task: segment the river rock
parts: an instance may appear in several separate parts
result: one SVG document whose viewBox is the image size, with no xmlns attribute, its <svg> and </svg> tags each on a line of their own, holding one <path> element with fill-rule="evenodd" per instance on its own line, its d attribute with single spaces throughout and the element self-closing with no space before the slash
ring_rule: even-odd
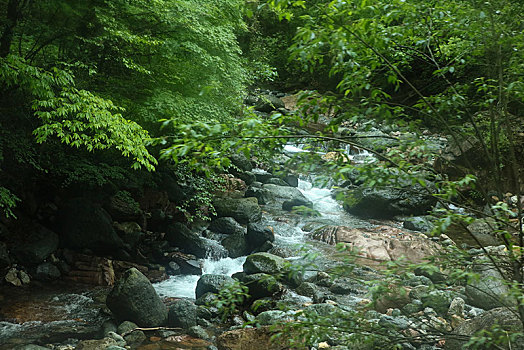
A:
<svg viewBox="0 0 524 350">
<path fill-rule="evenodd" d="M 272 184 L 280 186 L 289 186 L 287 182 L 280 178 L 274 177 L 267 180 L 266 184 Z"/>
<path fill-rule="evenodd" d="M 242 278 L 242 282 L 248 287 L 249 291 L 249 295 L 254 299 L 260 299 L 266 297 L 270 297 L 277 293 L 282 292 L 284 288 L 282 284 L 278 282 L 276 278 L 270 275 L 263 273 L 257 273 L 253 274 L 247 275 Z"/>
<path fill-rule="evenodd" d="M 61 242 L 67 247 L 78 249 L 88 248 L 97 253 L 104 254 L 112 254 L 120 249 L 124 244 L 113 228 L 113 221 L 107 212 L 87 199 L 83 198 L 76 198 L 70 200 L 61 208 L 58 221 L 60 225 Z"/>
<path fill-rule="evenodd" d="M 114 227 L 124 243 L 128 244 L 130 247 L 135 248 L 141 240 L 145 235 L 145 234 L 139 224 L 135 222 L 125 222 L 121 223 L 114 223 Z"/>
<path fill-rule="evenodd" d="M 178 299 L 169 307 L 168 322 L 169 327 L 179 327 L 184 329 L 188 329 L 197 325 L 197 306 L 192 302 L 188 300 L 182 299 Z"/>
<path fill-rule="evenodd" d="M 296 199 L 292 199 L 284 201 L 282 205 L 282 210 L 288 211 L 292 211 L 294 207 L 299 206 L 303 206 L 311 208 L 313 207 L 313 203 L 312 202 L 308 200 L 304 201 L 305 200 L 298 198 L 294 198 Z"/>
<path fill-rule="evenodd" d="M 35 278 L 38 280 L 43 281 L 48 281 L 55 280 L 59 278 L 60 278 L 61 274 L 59 270 L 54 264 L 47 262 L 41 264 L 37 266 Z"/>
<path fill-rule="evenodd" d="M 168 313 L 166 306 L 164 305 L 153 287 L 147 278 L 135 268 L 131 268 L 125 272 L 115 285 L 107 297 L 107 306 L 118 319 L 129 320 L 134 322 L 143 327 L 155 327 L 164 325 L 167 321 Z"/>
<path fill-rule="evenodd" d="M 261 247 L 266 241 L 273 242 L 275 241 L 275 235 L 271 227 L 266 223 L 260 222 L 255 223 L 250 223 L 247 228 L 247 234 L 246 238 L 249 246 L 251 249 L 255 249 Z"/>
<path fill-rule="evenodd" d="M 497 325 L 512 334 L 519 332 L 523 332 L 522 323 L 515 311 L 504 307 L 495 308 L 480 315 L 464 322 L 454 329 L 452 333 L 446 336 L 446 349 L 453 350 L 461 350 L 468 340 L 477 332 L 483 330 L 489 330 L 492 326 Z M 510 347 L 509 342 L 505 344 L 500 344 L 502 349 L 524 349 L 524 338 L 521 334 L 512 342 Z"/>
<path fill-rule="evenodd" d="M 346 198 L 343 205 L 344 209 L 350 213 L 359 216 L 369 218 L 392 218 L 398 215 L 423 215 L 430 211 L 436 203 L 436 199 L 426 193 L 419 184 L 418 186 L 399 188 L 366 188 L 360 187 L 346 192 Z"/>
<path fill-rule="evenodd" d="M 245 224 L 258 221 L 262 218 L 262 212 L 259 206 L 256 198 L 251 197 L 249 198 L 242 198 L 238 199 L 232 198 L 216 198 L 213 202 L 218 217 L 232 217 L 240 223 Z"/>
<path fill-rule="evenodd" d="M 381 226 L 373 229 L 373 231 L 364 229 L 353 228 L 342 226 L 326 226 L 317 230 L 313 235 L 314 238 L 333 245 L 340 243 L 344 243 L 357 250 L 364 259 L 358 259 L 360 264 L 376 266 L 379 264 L 374 261 L 391 261 L 404 257 L 409 261 L 416 263 L 424 262 L 427 257 L 431 256 L 437 253 L 439 246 L 423 235 L 402 231 L 393 227 Z"/>
<path fill-rule="evenodd" d="M 298 187 L 299 180 L 297 176 L 293 175 L 286 175 L 283 179 L 289 186 L 294 187 Z"/>
<path fill-rule="evenodd" d="M 268 201 L 287 201 L 285 200 L 301 201 L 305 203 L 311 203 L 307 199 L 298 188 L 287 186 L 282 186 L 271 184 L 265 184 L 262 188 L 267 191 Z M 307 205 L 309 206 L 313 204 Z"/>
<path fill-rule="evenodd" d="M 245 234 L 232 234 L 229 235 L 221 241 L 222 246 L 228 251 L 228 256 L 232 258 L 236 258 L 247 255 L 251 251 Z"/>
<path fill-rule="evenodd" d="M 180 248 L 187 253 L 192 254 L 199 258 L 205 258 L 207 253 L 210 248 L 208 244 L 199 235 L 192 231 L 183 224 L 178 222 L 174 222 L 166 228 L 165 239 L 173 246 Z"/>
<path fill-rule="evenodd" d="M 219 350 L 265 350 L 269 349 L 274 350 L 284 350 L 289 348 L 289 344 L 287 344 L 280 339 L 271 340 L 276 331 L 271 329 L 268 325 L 263 327 L 253 328 L 247 328 L 231 330 L 223 333 L 217 338 L 217 346 Z"/>
<path fill-rule="evenodd" d="M 42 262 L 54 252 L 55 252 L 59 245 L 59 239 L 58 235 L 42 226 L 38 225 L 31 229 L 32 231 L 25 242 L 17 244 L 13 253 L 19 261 L 25 264 L 37 264 Z"/>
<path fill-rule="evenodd" d="M 246 230 L 232 217 L 221 217 L 213 220 L 210 224 L 208 228 L 210 231 L 221 234 L 244 234 Z"/>
<path fill-rule="evenodd" d="M 285 108 L 285 105 L 283 101 L 279 98 L 273 95 L 262 95 L 258 97 L 258 101 L 255 105 L 255 110 L 266 113 L 271 113 L 271 112 L 279 109 L 280 108 Z"/>
<path fill-rule="evenodd" d="M 196 290 L 196 297 L 197 299 L 206 293 L 210 292 L 211 293 L 219 293 L 221 289 L 230 284 L 234 283 L 234 279 L 228 276 L 215 274 L 205 274 L 200 277 L 197 283 Z"/>
<path fill-rule="evenodd" d="M 272 275 L 280 273 L 284 271 L 286 261 L 282 258 L 272 254 L 262 252 L 249 255 L 246 260 L 243 266 L 243 271 L 249 274 L 264 273 Z"/>
<path fill-rule="evenodd" d="M 132 322 L 128 321 L 124 321 L 119 325 L 117 329 L 117 333 L 120 334 L 129 345 L 135 346 L 144 342 L 147 338 L 144 332 L 138 329 L 137 331 L 138 325 Z"/>
<path fill-rule="evenodd" d="M 501 274 L 491 263 L 486 260 L 474 264 L 473 271 L 480 274 L 479 279 L 471 281 L 466 287 L 465 293 L 467 298 L 467 303 L 474 306 L 487 310 L 507 305 L 515 305 L 515 300 L 508 296 L 509 290 L 508 286 L 504 283 L 505 279 Z"/>
<path fill-rule="evenodd" d="M 448 292 L 441 290 L 434 290 L 422 295 L 420 299 L 422 302 L 424 307 L 431 307 L 436 311 L 439 316 L 446 316 L 447 313 L 451 304 L 452 298 Z"/>
<path fill-rule="evenodd" d="M 244 153 L 238 152 L 240 153 L 235 153 L 229 156 L 230 161 L 231 160 L 232 164 L 239 168 L 241 170 L 250 172 L 253 168 L 251 161 L 246 157 Z"/>
<path fill-rule="evenodd" d="M 435 217 L 431 216 L 427 215 L 429 216 L 423 216 L 413 217 L 405 219 L 403 223 L 403 227 L 410 230 L 417 231 L 425 233 L 429 232 L 433 229 L 434 225 L 433 223 L 436 219 Z"/>
<path fill-rule="evenodd" d="M 259 324 L 263 326 L 270 325 L 279 324 L 284 322 L 288 322 L 293 320 L 293 318 L 290 314 L 283 311 L 277 310 L 269 310 L 271 311 L 266 311 L 262 312 L 256 316 L 256 320 Z"/>
<path fill-rule="evenodd" d="M 476 219 L 474 222 L 467 226 L 467 229 L 471 235 L 472 235 L 479 241 L 482 246 L 499 246 L 503 242 L 495 236 L 495 232 L 498 228 L 495 220 L 491 218 L 482 218 L 480 219 Z"/>
<path fill-rule="evenodd" d="M 117 341 L 111 338 L 107 337 L 99 340 L 83 340 L 78 343 L 75 348 L 75 350 L 97 350 L 106 349 L 111 346 L 118 346 L 118 345 Z"/>
</svg>

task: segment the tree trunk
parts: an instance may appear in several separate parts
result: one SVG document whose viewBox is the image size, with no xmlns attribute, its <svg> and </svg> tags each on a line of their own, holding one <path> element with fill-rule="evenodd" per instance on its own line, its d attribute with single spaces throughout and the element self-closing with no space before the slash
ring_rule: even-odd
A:
<svg viewBox="0 0 524 350">
<path fill-rule="evenodd" d="M 9 0 L 7 7 L 7 19 L 6 24 L 1 37 L 0 38 L 0 57 L 4 58 L 10 53 L 12 38 L 13 40 L 13 31 L 16 26 L 20 16 L 20 0 Z"/>
</svg>

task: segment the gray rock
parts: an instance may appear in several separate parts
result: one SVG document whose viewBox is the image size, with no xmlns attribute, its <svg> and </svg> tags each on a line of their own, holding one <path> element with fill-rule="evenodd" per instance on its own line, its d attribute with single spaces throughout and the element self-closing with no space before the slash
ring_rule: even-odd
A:
<svg viewBox="0 0 524 350">
<path fill-rule="evenodd" d="M 283 311 L 277 310 L 272 310 L 270 311 L 265 311 L 256 316 L 256 320 L 259 324 L 263 326 L 265 325 L 269 325 L 280 324 L 289 321 L 290 321 L 294 318 L 291 315 Z"/>
<path fill-rule="evenodd" d="M 13 267 L 9 269 L 4 278 L 6 282 L 18 287 L 22 285 L 22 283 L 18 275 L 18 270 L 14 267 Z"/>
<path fill-rule="evenodd" d="M 221 217 L 213 220 L 210 224 L 208 228 L 210 231 L 221 234 L 245 234 L 246 229 L 239 224 L 234 218 L 230 217 Z"/>
<path fill-rule="evenodd" d="M 267 241 L 274 242 L 275 238 L 274 232 L 268 224 L 261 222 L 256 223 L 252 223 L 248 224 L 247 230 L 247 234 L 246 238 L 248 244 L 251 249 L 255 249 L 260 247 Z"/>
<path fill-rule="evenodd" d="M 495 325 L 497 325 L 511 334 L 523 332 L 522 323 L 515 311 L 510 309 L 501 307 L 492 309 L 472 319 L 462 323 L 457 327 L 453 331 L 451 334 L 446 336 L 446 349 L 453 350 L 462 350 L 467 341 L 476 333 L 481 330 L 488 330 Z M 519 335 L 511 345 L 511 348 L 509 342 L 506 344 L 500 344 L 503 349 L 524 349 L 524 337 Z"/>
<path fill-rule="evenodd" d="M 221 241 L 222 246 L 228 251 L 228 257 L 235 258 L 249 254 L 250 250 L 246 235 L 242 234 L 232 234 L 229 235 Z"/>
<path fill-rule="evenodd" d="M 211 293 L 219 293 L 221 289 L 230 284 L 234 283 L 234 279 L 228 276 L 215 274 L 205 274 L 200 277 L 197 283 L 196 290 L 196 298 L 198 299 L 206 293 L 210 292 Z"/>
<path fill-rule="evenodd" d="M 433 228 L 433 221 L 437 218 L 427 215 L 429 216 L 422 216 L 407 218 L 403 223 L 403 227 L 410 230 L 422 232 L 430 232 Z"/>
<path fill-rule="evenodd" d="M 422 215 L 427 213 L 436 203 L 436 199 L 425 192 L 420 185 L 400 188 L 383 188 L 379 189 L 367 188 L 359 188 L 349 191 L 343 205 L 345 210 L 352 214 L 363 217 L 374 218 L 392 218 L 398 215 Z"/>
<path fill-rule="evenodd" d="M 395 317 L 386 315 L 382 315 L 379 320 L 379 325 L 385 328 L 391 328 L 403 330 L 408 328 L 409 327 L 409 323 L 406 317 Z"/>
<path fill-rule="evenodd" d="M 118 328 L 116 324 L 111 320 L 107 320 L 102 324 L 101 333 L 102 337 L 106 337 L 107 336 L 109 332 L 115 332 L 120 334 L 120 332 L 118 332 Z"/>
<path fill-rule="evenodd" d="M 249 198 L 242 198 L 238 199 L 230 198 L 216 198 L 213 202 L 218 217 L 232 217 L 240 223 L 245 224 L 258 221 L 262 218 L 262 212 L 259 206 L 256 198 L 251 197 Z"/>
<path fill-rule="evenodd" d="M 137 345 L 143 343 L 147 338 L 144 332 L 140 330 L 136 330 L 138 327 L 138 325 L 132 322 L 128 321 L 124 321 L 118 326 L 117 333 L 123 336 L 125 341 L 130 345 Z"/>
<path fill-rule="evenodd" d="M 260 273 L 264 273 L 272 275 L 280 273 L 284 271 L 285 263 L 284 259 L 275 255 L 268 253 L 256 253 L 248 256 L 243 266 L 244 272 L 251 274 Z"/>
<path fill-rule="evenodd" d="M 421 296 L 420 300 L 422 301 L 424 307 L 431 307 L 436 311 L 439 316 L 445 316 L 447 313 L 451 303 L 452 298 L 448 292 L 440 290 L 433 290 L 426 294 Z"/>
<path fill-rule="evenodd" d="M 117 346 L 123 346 L 127 345 L 127 343 L 125 339 L 120 335 L 115 332 L 110 331 L 109 333 L 108 331 L 107 337 L 112 339 L 116 341 Z"/>
<path fill-rule="evenodd" d="M 111 254 L 123 247 L 123 242 L 112 227 L 113 222 L 110 216 L 103 209 L 84 198 L 77 198 L 68 201 L 60 211 L 58 221 L 60 224 L 60 230 L 62 243 L 67 247 L 71 248 L 80 249 L 88 248 L 97 253 L 104 254 Z"/>
<path fill-rule="evenodd" d="M 472 235 L 480 242 L 482 246 L 496 246 L 502 243 L 495 235 L 495 231 L 498 229 L 495 220 L 491 218 L 482 218 L 480 219 L 476 219 L 474 222 L 467 226 L 467 228 Z"/>
<path fill-rule="evenodd" d="M 55 280 L 59 278 L 60 278 L 61 274 L 58 268 L 54 265 L 51 263 L 47 262 L 41 264 L 37 266 L 35 278 L 38 280 L 43 281 L 48 281 Z"/>
<path fill-rule="evenodd" d="M 242 282 L 247 286 L 249 291 L 248 294 L 254 299 L 258 299 L 266 297 L 270 297 L 279 292 L 283 291 L 284 287 L 277 279 L 270 275 L 262 273 L 257 273 L 244 276 Z"/>
<path fill-rule="evenodd" d="M 179 327 L 184 329 L 188 329 L 197 325 L 197 306 L 192 302 L 188 300 L 181 299 L 174 302 L 172 306 L 171 305 L 169 309 L 168 324 L 171 327 Z"/>
<path fill-rule="evenodd" d="M 167 321 L 168 313 L 166 306 L 164 305 L 148 279 L 134 267 L 125 272 L 115 285 L 107 297 L 107 306 L 118 319 L 132 321 L 143 327 L 155 327 L 164 325 Z"/>
<path fill-rule="evenodd" d="M 280 186 L 272 184 L 265 184 L 262 188 L 267 191 L 267 196 L 269 201 L 300 200 L 305 203 L 309 202 L 307 199 L 298 188 L 286 186 Z"/>
<path fill-rule="evenodd" d="M 231 160 L 232 164 L 239 168 L 241 170 L 250 172 L 253 168 L 253 167 L 250 160 L 243 154 L 245 153 L 238 152 L 240 153 L 235 153 L 228 157 Z"/>
<path fill-rule="evenodd" d="M 123 347 L 115 345 L 112 345 L 108 347 L 104 350 L 128 350 L 124 347 Z"/>
<path fill-rule="evenodd" d="M 480 274 L 479 280 L 473 281 L 466 286 L 465 292 L 468 304 L 487 310 L 507 305 L 511 305 L 515 304 L 515 300 L 508 295 L 509 289 L 505 283 L 504 278 L 496 268 L 491 265 L 492 264 L 484 260 L 484 263 L 481 262 L 474 264 L 473 271 Z"/>
<path fill-rule="evenodd" d="M 32 229 L 32 231 L 24 244 L 18 244 L 16 248 L 13 252 L 17 259 L 24 264 L 37 264 L 42 262 L 54 252 L 55 252 L 59 245 L 59 238 L 57 234 L 41 226 L 37 226 Z"/>
<path fill-rule="evenodd" d="M 266 183 L 268 184 L 272 184 L 280 186 L 289 186 L 287 182 L 286 182 L 282 179 L 275 177 L 268 179 Z"/>
<path fill-rule="evenodd" d="M 464 313 L 465 303 L 464 299 L 460 298 L 461 297 L 457 297 L 452 300 L 452 301 L 448 310 L 447 314 L 449 317 L 453 316 L 457 316 L 463 318 L 464 318 Z"/>
<path fill-rule="evenodd" d="M 293 187 L 298 187 L 299 180 L 297 176 L 293 175 L 286 175 L 283 180 L 290 186 Z"/>
<path fill-rule="evenodd" d="M 130 221 L 136 221 L 140 220 L 142 213 L 138 202 L 135 201 L 130 195 L 130 194 L 124 191 L 120 191 L 115 195 L 110 197 L 108 202 L 105 207 L 108 212 L 113 220 L 121 222 Z"/>
<path fill-rule="evenodd" d="M 201 339 L 206 340 L 211 340 L 211 338 L 205 329 L 200 326 L 196 325 L 189 328 L 188 333 L 190 336 Z"/>
<path fill-rule="evenodd" d="M 304 201 L 305 200 L 298 198 L 294 198 L 296 199 L 292 199 L 284 201 L 282 205 L 282 210 L 288 211 L 292 211 L 294 207 L 301 206 L 310 207 L 308 208 L 313 208 L 313 203 L 308 200 Z"/>
<path fill-rule="evenodd" d="M 22 345 L 14 347 L 13 350 L 49 350 L 50 348 L 37 345 L 32 344 L 28 344 L 26 345 Z"/>
<path fill-rule="evenodd" d="M 181 248 L 182 250 L 199 258 L 205 258 L 207 253 L 210 248 L 206 242 L 197 234 L 193 232 L 183 224 L 178 222 L 174 222 L 166 228 L 165 239 L 173 246 Z"/>
<path fill-rule="evenodd" d="M 273 95 L 263 95 L 259 96 L 258 101 L 255 105 L 255 110 L 266 113 L 270 113 L 271 112 L 279 109 L 280 108 L 285 108 L 285 105 L 283 101 L 279 98 Z"/>
</svg>

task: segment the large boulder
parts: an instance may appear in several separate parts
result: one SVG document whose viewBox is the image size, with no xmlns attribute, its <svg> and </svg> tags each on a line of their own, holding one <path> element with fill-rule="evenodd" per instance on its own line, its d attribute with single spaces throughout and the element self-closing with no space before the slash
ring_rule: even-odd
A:
<svg viewBox="0 0 524 350">
<path fill-rule="evenodd" d="M 343 205 L 345 210 L 352 214 L 363 217 L 372 218 L 391 218 L 398 215 L 423 215 L 430 211 L 436 203 L 436 199 L 430 195 L 422 188 L 418 186 L 399 188 L 364 188 L 362 187 L 348 191 Z"/>
<path fill-rule="evenodd" d="M 118 193 L 110 197 L 105 207 L 108 212 L 111 216 L 113 220 L 118 221 L 138 221 L 142 214 L 139 203 L 134 200 L 128 192 L 124 191 L 119 191 Z"/>
<path fill-rule="evenodd" d="M 203 295 L 207 293 L 219 293 L 221 289 L 230 284 L 234 283 L 235 280 L 231 277 L 223 275 L 213 274 L 205 274 L 200 277 L 197 283 L 196 290 L 196 297 L 197 299 Z"/>
<path fill-rule="evenodd" d="M 232 164 L 239 168 L 241 171 L 245 171 L 250 172 L 253 168 L 251 161 L 242 153 L 236 153 L 229 156 L 230 161 L 231 160 Z"/>
<path fill-rule="evenodd" d="M 275 234 L 270 226 L 261 222 L 256 223 L 252 223 L 248 225 L 247 232 L 247 243 L 251 249 L 255 249 L 261 247 L 266 241 L 273 242 L 275 241 Z"/>
<path fill-rule="evenodd" d="M 21 263 L 28 264 L 37 264 L 42 262 L 54 252 L 55 252 L 59 245 L 59 239 L 58 235 L 42 226 L 39 225 L 34 227 L 23 244 L 18 244 L 14 250 L 14 254 Z"/>
<path fill-rule="evenodd" d="M 256 273 L 243 276 L 242 280 L 243 284 L 248 287 L 248 293 L 252 299 L 257 299 L 274 296 L 274 294 L 282 291 L 284 287 L 275 277 L 264 273 Z"/>
<path fill-rule="evenodd" d="M 200 258 L 206 257 L 207 252 L 210 247 L 204 239 L 194 232 L 193 232 L 183 224 L 178 222 L 176 222 L 169 225 L 166 229 L 165 238 L 169 243 L 171 245 L 180 248 L 187 253 L 192 254 Z"/>
<path fill-rule="evenodd" d="M 425 235 L 405 232 L 395 228 L 386 226 L 382 226 L 372 229 L 361 229 L 342 226 L 325 226 L 315 231 L 313 237 L 326 243 L 335 245 L 339 243 L 345 244 L 359 252 L 363 259 L 358 259 L 361 264 L 374 266 L 378 265 L 380 261 L 393 261 L 403 257 L 412 262 L 417 263 L 423 262 L 429 257 L 437 253 L 439 246 L 435 243 L 428 239 Z"/>
<path fill-rule="evenodd" d="M 99 206 L 84 198 L 76 198 L 70 200 L 61 208 L 58 221 L 60 225 L 61 243 L 68 248 L 80 249 L 88 248 L 99 254 L 111 254 L 120 249 L 124 244 L 113 228 L 113 222 L 109 214 Z"/>
<path fill-rule="evenodd" d="M 107 306 L 118 319 L 132 321 L 142 327 L 155 327 L 164 325 L 168 317 L 168 311 L 148 279 L 141 272 L 134 268 L 132 268 L 124 272 L 107 297 Z"/>
<path fill-rule="evenodd" d="M 259 221 L 262 217 L 262 212 L 260 207 L 256 198 L 251 197 L 249 198 L 216 198 L 213 203 L 218 217 L 232 217 L 238 222 L 244 224 Z"/>
<path fill-rule="evenodd" d="M 221 234 L 245 234 L 245 228 L 240 225 L 234 218 L 230 217 L 221 217 L 213 220 L 210 224 L 208 228 L 210 231 Z"/>
<path fill-rule="evenodd" d="M 268 200 L 279 201 L 291 200 L 296 201 L 301 201 L 304 203 L 311 203 L 302 193 L 299 189 L 295 187 L 285 186 L 281 186 L 273 184 L 265 184 L 262 188 L 267 191 Z"/>
<path fill-rule="evenodd" d="M 513 310 L 503 307 L 499 307 L 491 310 L 460 324 L 454 329 L 452 333 L 446 336 L 446 349 L 451 350 L 459 350 L 464 349 L 464 346 L 473 335 L 482 330 L 489 330 L 494 326 L 500 327 L 510 334 L 519 333 L 523 332 L 522 323 L 518 316 L 517 310 Z M 505 344 L 498 344 L 500 349 L 524 349 L 524 336 L 520 335 L 510 343 L 509 341 Z"/>
<path fill-rule="evenodd" d="M 280 273 L 284 271 L 286 261 L 282 258 L 278 256 L 268 253 L 262 252 L 249 255 L 246 260 L 243 266 L 243 270 L 248 274 L 264 273 L 272 275 Z"/>
<path fill-rule="evenodd" d="M 249 247 L 248 242 L 246 238 L 246 235 L 242 234 L 233 234 L 229 235 L 221 241 L 222 246 L 228 251 L 228 256 L 232 258 L 237 258 L 248 254 L 251 250 Z"/>
</svg>

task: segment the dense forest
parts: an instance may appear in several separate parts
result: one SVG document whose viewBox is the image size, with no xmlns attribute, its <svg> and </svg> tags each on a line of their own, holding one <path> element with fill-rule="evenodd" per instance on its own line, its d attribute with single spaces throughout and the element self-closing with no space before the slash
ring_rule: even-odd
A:
<svg viewBox="0 0 524 350">
<path fill-rule="evenodd" d="M 123 316 L 121 299 L 115 295 L 119 279 L 143 273 L 156 283 L 160 274 L 191 274 L 192 261 L 209 257 L 209 232 L 235 234 L 219 240 L 230 259 L 248 255 L 243 274 L 211 291 L 220 296 L 197 305 L 212 305 L 218 310 L 212 319 L 217 328 L 245 323 L 267 326 L 257 317 L 280 308 L 275 301 L 289 287 L 325 308 L 299 312 L 288 305 L 272 329 L 253 336 L 251 345 L 232 345 L 223 340 L 200 347 L 226 349 L 298 348 L 317 349 L 524 349 L 524 227 L 523 223 L 524 105 L 524 17 L 518 0 L 362 0 L 358 1 L 238 0 L 0 0 L 0 284 L 0 305 L 8 303 L 9 290 L 65 282 L 115 286 L 106 302 L 116 321 L 134 321 L 139 327 L 187 327 L 174 321 L 179 306 L 154 305 L 153 321 Z M 316 258 L 297 266 L 281 258 L 274 243 L 278 230 L 263 222 L 275 198 L 286 199 L 277 209 L 284 211 L 288 222 L 307 217 L 311 237 L 327 240 L 327 226 L 316 204 L 281 188 L 297 186 L 299 178 L 328 189 L 347 213 L 398 235 L 422 234 L 430 252 L 422 259 L 391 255 L 380 265 L 363 263 L 375 275 L 364 278 L 366 306 L 333 308 L 337 278 L 354 279 L 364 256 L 356 238 L 340 239 L 345 223 L 333 223 L 338 263 L 306 281 Z M 88 256 L 91 262 L 109 259 L 113 276 L 72 275 L 76 262 Z M 261 258 L 272 260 L 259 263 L 280 266 L 268 272 L 258 265 Z M 55 342 L 55 338 L 31 339 L 41 346 Z M 353 161 L 355 154 L 368 155 L 373 161 Z M 293 144 L 302 150 L 291 154 L 285 149 Z M 320 278 L 322 273 L 335 278 L 330 284 Z M 0 321 L 13 319 L 0 310 Z M 364 259 L 382 260 L 371 252 Z M 97 338 L 87 331 L 84 338 Z M 131 348 L 141 348 L 127 339 Z"/>
</svg>

